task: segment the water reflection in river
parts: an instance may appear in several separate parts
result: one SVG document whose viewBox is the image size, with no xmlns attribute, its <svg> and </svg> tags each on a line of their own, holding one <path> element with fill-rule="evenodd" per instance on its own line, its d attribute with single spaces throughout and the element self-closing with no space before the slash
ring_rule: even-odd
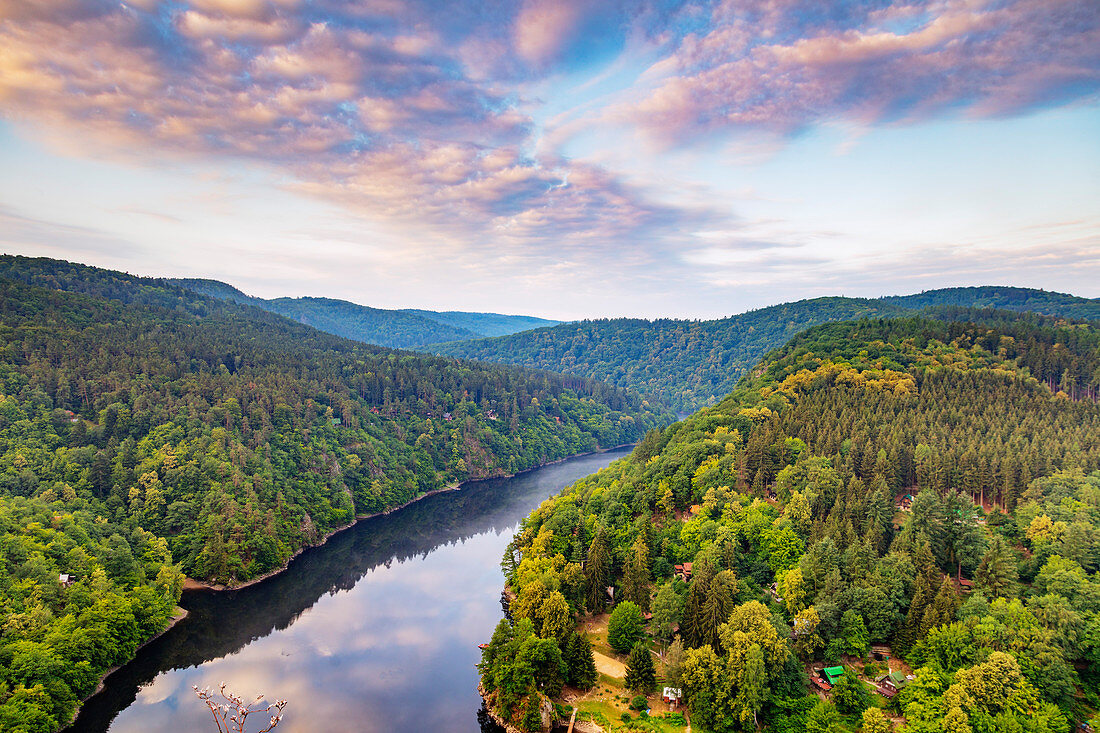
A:
<svg viewBox="0 0 1100 733">
<path fill-rule="evenodd" d="M 500 616 L 500 558 L 519 520 L 563 486 L 603 467 L 627 450 L 573 459 L 510 479 L 487 481 L 428 498 L 394 514 L 366 521 L 297 558 L 286 572 L 258 585 L 230 593 L 188 592 L 180 602 L 192 615 L 140 652 L 137 659 L 110 677 L 105 691 L 88 701 L 71 731 L 154 732 L 215 730 L 209 714 L 192 692 L 191 685 L 216 687 L 223 680 L 245 697 L 262 693 L 291 700 L 278 733 L 311 733 L 315 731 L 479 732 L 476 680 L 477 644 L 487 640 Z"/>
</svg>

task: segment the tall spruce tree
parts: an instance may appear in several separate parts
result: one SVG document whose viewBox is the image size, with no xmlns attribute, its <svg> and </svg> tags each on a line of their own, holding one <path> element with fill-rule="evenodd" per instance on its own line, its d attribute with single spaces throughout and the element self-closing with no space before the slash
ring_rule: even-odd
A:
<svg viewBox="0 0 1100 733">
<path fill-rule="evenodd" d="M 1016 558 L 1011 549 L 1000 535 L 995 534 L 975 574 L 975 580 L 978 587 L 987 591 L 988 598 L 1006 597 L 1010 598 L 1015 595 L 1018 584 L 1018 566 Z"/>
<path fill-rule="evenodd" d="M 573 631 L 567 642 L 564 656 L 567 667 L 567 680 L 569 684 L 580 689 L 590 689 L 595 683 L 598 677 L 591 643 L 587 638 Z"/>
<path fill-rule="evenodd" d="M 611 579 L 612 563 L 606 528 L 601 524 L 588 550 L 584 571 L 588 593 L 587 598 L 588 610 L 592 613 L 601 613 L 606 603 L 606 589 Z"/>
<path fill-rule="evenodd" d="M 636 692 L 647 693 L 656 685 L 656 673 L 651 652 L 644 642 L 640 641 L 633 646 L 626 665 L 625 684 L 627 688 Z"/>
<path fill-rule="evenodd" d="M 624 599 L 634 602 L 644 611 L 650 611 L 650 579 L 649 554 L 644 535 L 639 534 L 632 546 L 630 552 L 630 556 L 626 566 L 622 582 L 622 590 Z"/>
</svg>

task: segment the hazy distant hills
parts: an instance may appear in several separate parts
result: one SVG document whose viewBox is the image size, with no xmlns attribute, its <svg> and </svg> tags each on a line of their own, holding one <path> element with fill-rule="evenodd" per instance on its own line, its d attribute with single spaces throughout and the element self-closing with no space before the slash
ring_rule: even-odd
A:
<svg viewBox="0 0 1100 733">
<path fill-rule="evenodd" d="M 888 296 L 880 299 L 885 302 L 915 309 L 939 306 L 955 306 L 969 308 L 991 308 L 1021 312 L 1032 312 L 1044 315 L 1084 320 L 1100 320 L 1100 299 L 1091 299 L 1067 294 L 1027 288 L 996 286 L 982 286 L 939 289 L 906 296 Z"/>
<path fill-rule="evenodd" d="M 223 282 L 205 279 L 177 279 L 171 281 L 194 292 L 228 301 L 255 306 L 332 334 L 364 342 L 395 348 L 418 348 L 432 343 L 508 335 L 533 328 L 556 325 L 560 322 L 534 317 L 472 312 L 382 309 L 359 305 L 348 301 L 321 297 L 263 299 L 251 296 Z"/>
<path fill-rule="evenodd" d="M 427 310 L 403 309 L 401 312 L 426 318 L 442 324 L 469 331 L 483 337 L 503 336 L 537 328 L 557 325 L 563 322 L 530 316 L 474 312 L 452 311 L 439 312 Z"/>
<path fill-rule="evenodd" d="M 928 308 L 994 308 L 1076 319 L 1100 320 L 1100 300 L 1024 288 L 981 287 L 934 290 L 913 295 L 871 299 L 828 297 L 783 304 L 711 321 L 608 319 L 570 323 L 501 337 L 428 346 L 432 352 L 451 356 L 534 367 L 594 378 L 649 395 L 680 411 L 689 412 L 716 401 L 728 394 L 743 374 L 771 350 L 810 326 L 828 322 L 870 317 L 891 318 L 914 314 Z"/>
</svg>

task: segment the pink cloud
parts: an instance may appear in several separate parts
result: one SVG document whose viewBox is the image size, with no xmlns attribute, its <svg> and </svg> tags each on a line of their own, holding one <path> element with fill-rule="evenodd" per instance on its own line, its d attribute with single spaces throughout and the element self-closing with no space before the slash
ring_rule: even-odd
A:
<svg viewBox="0 0 1100 733">
<path fill-rule="evenodd" d="M 1041 104 L 1079 97 L 1100 88 L 1100 6 L 1091 0 L 1018 0 L 1007 3 L 950 1 L 931 6 L 899 5 L 869 13 L 843 27 L 803 27 L 805 8 L 801 2 L 731 3 L 715 11 L 716 25 L 703 34 L 686 36 L 673 53 L 657 62 L 644 77 L 653 85 L 642 100 L 623 103 L 606 113 L 607 118 L 636 125 L 665 144 L 679 144 L 696 136 L 748 126 L 788 132 L 821 121 L 850 119 L 866 123 L 918 120 L 956 108 L 978 116 L 1018 114 Z"/>
<path fill-rule="evenodd" d="M 540 66 L 553 59 L 561 50 L 577 27 L 582 11 L 581 5 L 574 0 L 527 0 L 523 5 L 515 21 L 514 32 L 514 43 L 517 53 L 524 59 L 536 66 Z"/>
<path fill-rule="evenodd" d="M 326 0 L 308 5 L 294 0 L 195 0 L 187 4 L 48 1 L 31 5 L 0 0 L 0 98 L 5 116 L 59 131 L 80 146 L 250 159 L 293 179 L 293 187 L 378 219 L 424 230 L 426 242 L 445 235 L 472 247 L 494 240 L 532 247 L 549 244 L 581 255 L 624 242 L 639 242 L 639 253 L 673 249 L 686 233 L 725 218 L 710 209 L 661 205 L 652 191 L 628 184 L 606 168 L 561 157 L 545 142 L 518 82 L 552 72 L 563 52 L 591 34 L 592 5 L 571 1 L 456 5 L 446 18 L 424 3 L 383 0 L 368 4 Z M 683 142 L 692 136 L 748 128 L 787 132 L 827 119 L 857 119 L 869 122 L 918 119 L 958 107 L 979 115 L 1008 114 L 1098 88 L 1100 33 L 1095 0 L 1022 0 L 996 5 L 948 0 L 936 6 L 823 4 L 806 0 L 741 0 L 717 6 L 705 31 L 677 36 L 653 9 L 630 9 L 654 49 L 668 49 L 643 75 L 629 102 L 598 114 L 666 141 Z M 683 12 L 689 28 L 703 11 Z M 627 25 L 618 15 L 607 23 Z"/>
</svg>

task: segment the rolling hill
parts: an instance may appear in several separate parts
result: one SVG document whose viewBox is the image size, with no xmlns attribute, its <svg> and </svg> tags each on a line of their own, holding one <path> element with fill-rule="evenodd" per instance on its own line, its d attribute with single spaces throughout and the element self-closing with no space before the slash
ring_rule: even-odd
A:
<svg viewBox="0 0 1100 733">
<path fill-rule="evenodd" d="M 568 697 L 583 719 L 628 721 L 632 713 L 607 702 L 652 690 L 655 664 L 664 685 L 681 687 L 690 722 L 660 714 L 663 730 L 889 731 L 888 719 L 903 717 L 901 733 L 944 731 L 1065 733 L 1096 714 L 1080 701 L 1097 695 L 1100 663 L 1090 631 L 1100 626 L 1100 411 L 1097 389 L 1072 395 L 1063 387 L 1092 380 L 1100 369 L 1100 332 L 1095 325 L 1061 327 L 1001 310 L 979 322 L 903 317 L 815 325 L 770 354 L 722 401 L 647 437 L 630 455 L 546 501 L 521 524 L 503 561 L 511 602 L 482 654 L 480 688 L 495 717 L 523 730 L 537 729 L 525 713 L 557 699 L 564 684 L 605 693 Z M 609 656 L 626 664 L 625 674 L 595 670 L 593 646 L 602 662 Z M 914 676 L 881 680 L 903 661 Z M 828 683 L 820 670 L 835 667 Z"/>
<path fill-rule="evenodd" d="M 822 323 L 866 317 L 893 318 L 914 314 L 929 308 L 997 308 L 1032 311 L 1054 317 L 1100 319 L 1100 302 L 1062 294 L 1016 288 L 987 287 L 946 289 L 907 296 L 873 299 L 825 297 L 768 307 L 721 319 L 707 321 L 622 319 L 607 319 L 569 323 L 501 337 L 431 345 L 425 348 L 433 353 L 492 362 L 516 364 L 594 378 L 640 392 L 683 413 L 719 401 L 762 356 L 808 327 Z"/>
<path fill-rule="evenodd" d="M 230 587 L 278 570 L 297 552 L 361 517 L 394 508 L 469 479 L 511 474 L 567 456 L 636 441 L 648 430 L 672 419 L 649 409 L 641 397 L 595 381 L 508 366 L 472 363 L 369 345 L 325 333 L 254 306 L 215 299 L 165 281 L 42 258 L 0 256 L 0 624 L 0 729 L 52 731 L 63 725 L 106 670 L 131 658 L 140 643 L 164 628 L 174 613 L 185 575 Z"/>
<path fill-rule="evenodd" d="M 240 304 L 250 305 L 287 317 L 325 332 L 362 342 L 395 348 L 417 348 L 433 343 L 512 334 L 533 328 L 555 325 L 560 322 L 535 317 L 472 312 L 416 310 L 412 309 L 396 310 L 373 308 L 343 300 L 321 297 L 312 297 L 263 299 L 248 295 L 236 288 L 220 281 L 205 279 L 171 279 L 173 283 L 200 294 Z"/>
</svg>

